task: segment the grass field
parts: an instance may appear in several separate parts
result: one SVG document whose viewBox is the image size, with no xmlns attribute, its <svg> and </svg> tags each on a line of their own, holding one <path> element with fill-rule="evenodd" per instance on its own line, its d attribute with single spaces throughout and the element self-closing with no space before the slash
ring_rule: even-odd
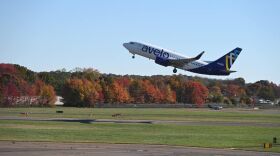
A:
<svg viewBox="0 0 280 156">
<path fill-rule="evenodd" d="M 31 141 L 46 141 L 69 142 L 93 142 L 118 143 L 162 144 L 199 147 L 222 148 L 233 148 L 254 150 L 280 152 L 280 146 L 275 146 L 271 149 L 267 150 L 263 150 L 262 144 L 266 142 L 272 142 L 272 138 L 276 137 L 280 139 L 280 127 L 244 126 L 214 126 L 200 125 L 196 126 L 192 125 L 162 124 L 128 124 L 106 123 L 95 123 L 89 124 L 74 122 L 40 121 L 28 121 L 6 120 L 0 120 L 0 140 Z M 19 112 L 31 112 L 30 117 L 53 118 L 59 117 L 60 118 L 112 119 L 112 114 L 119 113 L 123 115 L 117 119 L 131 120 L 132 119 L 159 120 L 194 121 L 212 121 L 256 123 L 280 123 L 280 110 L 246 110 L 228 109 L 221 111 L 216 111 L 205 109 L 107 109 L 69 108 L 0 108 L 0 116 L 21 116 Z M 55 114 L 56 110 L 63 110 L 64 114 Z"/>
</svg>

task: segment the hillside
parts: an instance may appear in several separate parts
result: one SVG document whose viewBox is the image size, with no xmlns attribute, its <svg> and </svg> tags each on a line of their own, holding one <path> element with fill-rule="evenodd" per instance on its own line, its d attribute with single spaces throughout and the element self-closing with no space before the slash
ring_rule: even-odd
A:
<svg viewBox="0 0 280 156">
<path fill-rule="evenodd" d="M 193 103 L 200 106 L 206 103 L 223 103 L 234 106 L 238 104 L 251 105 L 255 103 L 260 99 L 274 101 L 280 98 L 280 86 L 266 80 L 261 80 L 254 83 L 246 83 L 243 78 L 239 78 L 231 80 L 225 80 L 211 79 L 181 75 L 176 75 L 164 76 L 160 75 L 148 76 L 102 74 L 97 70 L 89 68 L 84 69 L 78 68 L 71 71 L 61 70 L 46 72 L 41 72 L 37 73 L 19 65 L 9 64 L 0 64 L 0 100 L 1 106 L 53 106 L 55 99 L 55 95 L 59 95 L 63 97 L 66 106 L 92 107 L 97 103 L 110 103 L 114 104 L 131 103 Z"/>
</svg>

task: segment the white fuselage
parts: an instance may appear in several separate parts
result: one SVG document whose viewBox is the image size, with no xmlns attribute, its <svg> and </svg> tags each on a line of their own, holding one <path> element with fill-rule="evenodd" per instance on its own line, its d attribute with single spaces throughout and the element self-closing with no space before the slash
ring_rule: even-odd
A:
<svg viewBox="0 0 280 156">
<path fill-rule="evenodd" d="M 161 48 L 157 46 L 136 42 L 128 42 L 130 43 L 125 43 L 123 44 L 125 48 L 129 50 L 129 52 L 135 55 L 136 54 L 154 60 L 158 57 L 165 59 L 175 60 L 182 59 L 187 59 L 188 57 L 177 53 L 173 51 Z M 197 60 L 195 61 L 194 61 L 184 65 L 184 66 L 178 68 L 185 70 L 188 70 L 198 68 L 207 65 L 208 63 L 203 61 Z"/>
</svg>

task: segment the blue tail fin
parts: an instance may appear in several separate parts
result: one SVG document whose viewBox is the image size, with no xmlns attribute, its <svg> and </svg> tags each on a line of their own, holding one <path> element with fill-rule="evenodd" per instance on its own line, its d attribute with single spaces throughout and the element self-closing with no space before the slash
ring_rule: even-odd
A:
<svg viewBox="0 0 280 156">
<path fill-rule="evenodd" d="M 228 53 L 222 57 L 213 62 L 212 61 L 209 65 L 213 66 L 218 69 L 226 71 L 230 71 L 231 66 L 233 65 L 237 58 L 240 53 L 241 53 L 242 49 L 237 47 L 238 48 L 236 48 Z"/>
</svg>

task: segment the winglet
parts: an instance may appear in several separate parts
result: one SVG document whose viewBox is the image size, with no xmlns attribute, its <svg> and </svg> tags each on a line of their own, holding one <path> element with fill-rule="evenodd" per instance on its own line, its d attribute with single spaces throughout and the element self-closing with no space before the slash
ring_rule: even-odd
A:
<svg viewBox="0 0 280 156">
<path fill-rule="evenodd" d="M 201 57 L 205 52 L 206 51 L 203 51 L 193 59 L 198 60 L 201 58 Z"/>
</svg>

